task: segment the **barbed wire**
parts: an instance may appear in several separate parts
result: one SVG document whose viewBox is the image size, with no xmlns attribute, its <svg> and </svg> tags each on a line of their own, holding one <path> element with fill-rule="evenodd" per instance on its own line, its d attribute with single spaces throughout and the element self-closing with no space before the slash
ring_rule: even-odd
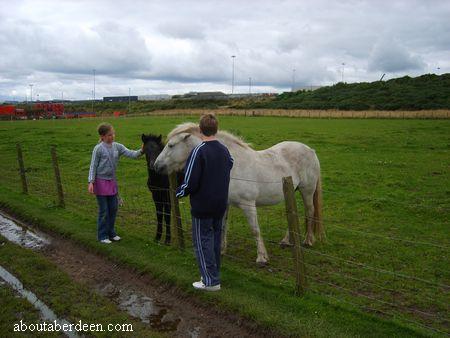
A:
<svg viewBox="0 0 450 338">
<path fill-rule="evenodd" d="M 377 312 L 381 313 L 387 316 L 391 316 L 392 314 L 379 309 L 377 309 L 370 307 L 366 305 L 359 304 L 338 298 L 332 295 L 321 292 L 320 293 L 316 291 L 312 290 L 310 291 L 320 296 L 325 296 L 330 298 L 338 302 L 338 303 L 342 303 L 351 305 L 356 308 L 364 308 L 370 311 Z M 442 331 L 436 328 L 428 326 L 412 320 L 402 317 L 401 319 L 416 326 L 423 328 L 427 330 L 430 330 L 434 332 L 443 334 L 448 336 L 449 334 L 448 332 Z"/>
<path fill-rule="evenodd" d="M 441 318 L 433 314 L 415 309 L 404 307 L 400 307 L 399 305 L 389 302 L 378 299 L 358 292 L 354 289 L 349 289 L 329 282 L 318 279 L 314 277 L 310 276 L 310 279 L 312 279 L 316 282 L 320 284 L 325 284 L 330 286 L 336 289 L 339 289 L 349 293 L 358 295 L 360 297 L 368 299 L 375 302 L 404 310 L 412 311 L 413 312 L 426 316 L 432 316 L 430 317 L 441 319 L 446 322 L 450 322 L 448 321 L 450 320 Z"/>
</svg>

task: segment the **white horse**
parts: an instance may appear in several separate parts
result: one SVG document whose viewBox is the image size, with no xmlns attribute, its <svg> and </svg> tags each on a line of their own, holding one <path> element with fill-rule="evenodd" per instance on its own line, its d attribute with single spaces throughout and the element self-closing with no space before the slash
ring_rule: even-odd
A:
<svg viewBox="0 0 450 338">
<path fill-rule="evenodd" d="M 281 142 L 266 150 L 256 151 L 241 139 L 225 131 L 219 131 L 216 136 L 229 150 L 234 159 L 229 189 L 229 203 L 242 209 L 246 216 L 255 237 L 257 245 L 257 264 L 267 264 L 268 256 L 258 223 L 256 207 L 277 204 L 284 199 L 282 184 L 282 177 L 292 176 L 295 189 L 300 190 L 305 208 L 306 228 L 306 236 L 303 245 L 312 246 L 315 240 L 314 235 L 321 239 L 324 233 L 321 216 L 321 189 L 320 166 L 319 161 L 314 150 L 299 142 Z M 195 146 L 202 142 L 199 126 L 193 123 L 185 123 L 178 126 L 170 132 L 167 138 L 167 144 L 156 160 L 155 167 L 158 171 L 170 172 L 182 170 L 190 153 Z M 226 247 L 226 220 L 224 220 L 222 246 L 222 253 Z M 289 232 L 288 230 L 280 245 L 290 245 Z"/>
</svg>

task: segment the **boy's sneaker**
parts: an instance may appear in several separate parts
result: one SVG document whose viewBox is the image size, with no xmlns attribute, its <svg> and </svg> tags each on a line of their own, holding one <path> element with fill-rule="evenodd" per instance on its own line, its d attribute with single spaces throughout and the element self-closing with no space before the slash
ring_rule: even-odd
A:
<svg viewBox="0 0 450 338">
<path fill-rule="evenodd" d="M 116 235 L 115 237 L 111 238 L 112 241 L 116 241 L 116 242 L 121 240 L 121 237 L 120 237 Z"/>
<path fill-rule="evenodd" d="M 207 286 L 202 282 L 204 281 L 198 281 L 200 282 L 195 282 L 192 284 L 194 288 L 198 290 L 211 291 L 219 291 L 221 287 L 220 288 L 220 284 L 219 284 L 212 286 Z"/>
<path fill-rule="evenodd" d="M 107 239 L 104 239 L 99 241 L 102 243 L 105 244 L 111 244 L 112 243 L 111 240 Z"/>
</svg>

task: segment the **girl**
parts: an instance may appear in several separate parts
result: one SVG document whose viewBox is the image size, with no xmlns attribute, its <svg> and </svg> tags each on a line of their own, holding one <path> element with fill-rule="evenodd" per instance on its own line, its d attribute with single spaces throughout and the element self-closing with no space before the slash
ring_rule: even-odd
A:
<svg viewBox="0 0 450 338">
<path fill-rule="evenodd" d="M 114 227 L 115 220 L 118 208 L 118 187 L 115 172 L 120 155 L 136 159 L 143 154 L 143 149 L 134 151 L 127 149 L 124 145 L 114 142 L 115 136 L 115 132 L 111 124 L 107 123 L 103 123 L 98 126 L 98 130 L 101 140 L 93 149 L 92 158 L 88 177 L 89 183 L 88 189 L 89 193 L 96 195 L 99 207 L 98 220 L 98 239 L 101 243 L 108 244 L 112 241 L 118 241 L 121 239 L 116 233 Z"/>
</svg>

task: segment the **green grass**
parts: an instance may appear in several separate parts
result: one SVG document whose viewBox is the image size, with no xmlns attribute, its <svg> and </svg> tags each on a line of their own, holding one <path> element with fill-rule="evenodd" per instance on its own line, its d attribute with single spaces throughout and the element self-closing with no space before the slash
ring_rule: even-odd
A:
<svg viewBox="0 0 450 338">
<path fill-rule="evenodd" d="M 283 140 L 297 140 L 315 148 L 321 162 L 324 194 L 324 215 L 328 241 L 305 252 L 310 291 L 304 298 L 293 297 L 294 284 L 291 254 L 277 245 L 287 227 L 283 205 L 261 209 L 258 216 L 271 260 L 269 267 L 262 269 L 255 268 L 256 249 L 251 232 L 240 210 L 232 209 L 230 215 L 229 250 L 223 265 L 223 292 L 212 295 L 197 295 L 206 301 L 240 313 L 282 333 L 318 336 L 362 336 L 433 334 L 428 330 L 419 328 L 410 321 L 448 332 L 448 290 L 435 284 L 449 284 L 448 258 L 449 236 L 449 167 L 450 121 L 398 120 L 317 120 L 282 118 L 249 118 L 221 117 L 221 127 L 242 136 L 257 149 L 263 149 Z M 184 254 L 172 248 L 154 244 L 155 222 L 154 209 L 146 184 L 145 160 L 122 159 L 118 171 L 119 186 L 126 205 L 119 212 L 117 227 L 125 241 L 113 247 L 101 247 L 95 241 L 96 203 L 86 192 L 91 150 L 97 141 L 95 128 L 100 120 L 46 121 L 5 122 L 0 124 L 0 150 L 2 154 L 0 185 L 0 201 L 43 227 L 66 235 L 87 246 L 190 292 L 189 284 L 198 274 L 190 248 Z M 131 148 L 139 148 L 140 134 L 149 132 L 167 134 L 174 126 L 188 118 L 149 117 L 109 120 L 116 127 L 117 141 Z M 65 211 L 55 207 L 56 198 L 49 150 L 52 144 L 57 145 L 67 206 Z M 30 196 L 21 196 L 15 149 L 17 141 L 22 144 L 30 187 Z M 189 234 L 189 201 L 183 201 L 182 212 L 185 229 Z M 413 276 L 431 283 L 398 276 Z M 396 274 L 383 273 L 385 269 Z M 359 262 L 358 266 L 347 262 Z"/>
<path fill-rule="evenodd" d="M 101 324 L 105 332 L 89 332 L 90 336 L 100 337 L 113 336 L 119 337 L 136 335 L 158 337 L 163 336 L 130 317 L 124 312 L 120 311 L 112 301 L 93 292 L 86 286 L 77 283 L 51 263 L 40 253 L 24 249 L 17 245 L 7 242 L 7 240 L 0 236 L 0 264 L 21 281 L 26 289 L 32 292 L 52 310 L 59 319 L 65 319 L 74 324 L 78 324 L 80 320 L 84 323 L 93 324 Z M 4 336 L 24 336 L 20 334 L 14 333 L 14 324 L 19 324 L 21 319 L 26 325 L 42 323 L 39 313 L 27 300 L 17 297 L 9 286 L 3 285 L 0 290 L 2 309 L 0 316 L 0 333 Z M 107 332 L 107 324 L 132 324 L 134 333 L 114 332 Z M 59 336 L 59 335 L 47 333 L 43 336 Z M 34 336 L 29 330 L 25 335 Z"/>
</svg>

